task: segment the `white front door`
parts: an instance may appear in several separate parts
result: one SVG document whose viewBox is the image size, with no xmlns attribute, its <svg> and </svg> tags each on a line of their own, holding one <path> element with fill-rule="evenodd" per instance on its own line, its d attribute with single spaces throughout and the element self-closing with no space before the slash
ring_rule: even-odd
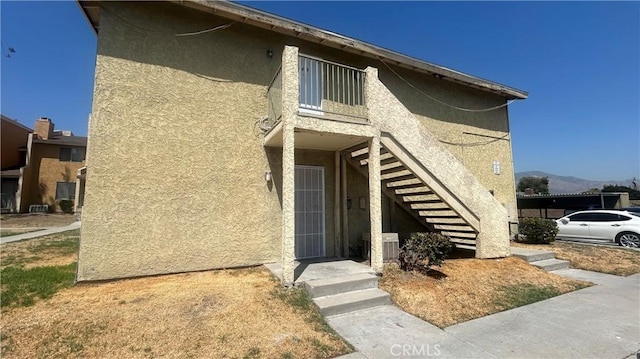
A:
<svg viewBox="0 0 640 359">
<path fill-rule="evenodd" d="M 319 257 L 325 256 L 325 214 L 324 191 L 324 168 L 315 166 L 295 166 L 295 254 L 297 259 Z"/>
</svg>

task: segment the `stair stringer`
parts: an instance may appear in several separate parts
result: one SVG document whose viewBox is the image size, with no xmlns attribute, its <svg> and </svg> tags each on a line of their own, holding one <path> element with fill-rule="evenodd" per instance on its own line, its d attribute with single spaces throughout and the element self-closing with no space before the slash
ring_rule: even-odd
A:
<svg viewBox="0 0 640 359">
<path fill-rule="evenodd" d="M 441 197 L 454 196 L 456 202 L 461 203 L 478 218 L 476 242 L 476 258 L 494 258 L 510 256 L 508 217 L 507 211 L 465 166 L 429 131 L 422 124 L 386 87 L 378 78 L 378 70 L 369 66 L 366 70 L 365 92 L 369 121 L 382 132 L 386 132 L 429 174 L 433 178 L 420 178 L 427 183 L 434 180 L 440 184 L 440 193 L 436 192 Z M 380 141 L 389 141 L 383 135 Z M 454 208 L 456 203 L 446 203 Z"/>
</svg>

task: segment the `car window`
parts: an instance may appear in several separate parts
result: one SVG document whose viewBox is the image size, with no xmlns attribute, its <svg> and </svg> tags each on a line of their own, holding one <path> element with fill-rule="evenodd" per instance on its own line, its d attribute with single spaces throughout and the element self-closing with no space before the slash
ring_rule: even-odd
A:
<svg viewBox="0 0 640 359">
<path fill-rule="evenodd" d="M 571 215 L 568 217 L 570 221 L 592 221 L 593 215 L 592 213 L 579 213 L 577 214 Z"/>
<path fill-rule="evenodd" d="M 625 215 L 619 214 L 617 215 L 618 217 L 618 221 L 627 221 L 632 219 L 633 218 Z"/>
<path fill-rule="evenodd" d="M 625 215 L 620 214 L 608 213 L 599 213 L 582 213 L 576 214 L 569 216 L 570 221 L 591 222 L 603 222 L 626 221 L 632 218 Z"/>
</svg>

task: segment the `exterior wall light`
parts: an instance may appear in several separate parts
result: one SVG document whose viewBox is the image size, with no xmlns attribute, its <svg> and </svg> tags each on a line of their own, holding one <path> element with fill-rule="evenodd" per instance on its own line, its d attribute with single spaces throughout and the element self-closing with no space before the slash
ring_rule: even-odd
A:
<svg viewBox="0 0 640 359">
<path fill-rule="evenodd" d="M 267 57 L 269 58 L 273 58 L 273 51 L 270 49 L 268 49 L 267 52 Z"/>
<path fill-rule="evenodd" d="M 264 175 L 265 181 L 267 182 L 271 182 L 272 180 L 272 175 L 271 171 L 266 171 Z"/>
</svg>

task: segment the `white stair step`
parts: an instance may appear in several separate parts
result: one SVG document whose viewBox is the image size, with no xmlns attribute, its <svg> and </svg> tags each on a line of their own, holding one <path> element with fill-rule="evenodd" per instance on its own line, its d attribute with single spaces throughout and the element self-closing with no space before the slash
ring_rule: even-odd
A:
<svg viewBox="0 0 640 359">
<path fill-rule="evenodd" d="M 313 300 L 323 316 L 330 316 L 373 307 L 390 304 L 390 296 L 388 293 L 376 288 L 372 289 L 368 289 L 348 292 L 341 294 L 315 298 Z"/>
<path fill-rule="evenodd" d="M 555 259 L 555 253 L 551 251 L 530 249 L 517 247 L 511 247 L 511 253 L 512 255 L 525 260 L 530 263 L 538 261 L 549 259 Z"/>
<path fill-rule="evenodd" d="M 398 171 L 384 174 L 381 174 L 381 180 L 388 180 L 402 178 L 406 177 L 415 176 L 408 170 L 402 170 Z"/>
<path fill-rule="evenodd" d="M 466 232 L 474 232 L 473 228 L 469 226 L 464 223 L 463 225 L 443 224 L 434 224 L 434 229 L 445 231 Z"/>
<path fill-rule="evenodd" d="M 344 276 L 312 280 L 305 281 L 304 286 L 305 288 L 312 298 L 315 298 L 338 294 L 352 291 L 377 288 L 378 278 L 374 273 L 359 273 L 349 276 Z"/>
<path fill-rule="evenodd" d="M 436 225 L 443 224 L 450 224 L 467 225 L 467 224 L 464 220 L 459 217 L 448 218 L 444 217 L 443 218 L 435 217 L 429 217 L 425 219 L 428 223 Z"/>
<path fill-rule="evenodd" d="M 570 264 L 570 262 L 565 260 L 559 260 L 554 258 L 552 259 L 547 259 L 533 262 L 529 263 L 531 264 L 547 271 L 551 271 L 563 269 L 568 269 Z"/>
<path fill-rule="evenodd" d="M 421 187 L 403 188 L 397 189 L 396 188 L 395 193 L 399 195 L 412 194 L 430 195 L 435 197 L 437 198 L 433 192 L 431 192 L 430 188 L 426 186 L 419 186 Z"/>
<path fill-rule="evenodd" d="M 422 203 L 414 203 L 410 204 L 411 209 L 417 210 L 430 209 L 434 209 L 438 210 L 443 209 L 449 209 L 449 207 L 446 203 L 442 202 L 424 202 Z"/>
<path fill-rule="evenodd" d="M 441 211 L 435 210 L 429 210 L 425 211 L 420 211 L 418 212 L 420 216 L 427 217 L 458 217 L 458 216 L 454 211 L 448 210 L 439 210 Z"/>
<path fill-rule="evenodd" d="M 405 202 L 418 202 L 433 201 L 437 201 L 441 199 L 434 194 L 427 194 L 421 195 L 423 194 L 418 194 L 416 195 L 402 196 L 402 200 Z"/>
<path fill-rule="evenodd" d="M 474 232 L 456 232 L 446 231 L 442 231 L 441 233 L 448 236 L 462 239 L 476 239 L 476 233 Z"/>
<path fill-rule="evenodd" d="M 424 184 L 419 179 L 415 178 L 411 179 L 394 181 L 391 181 L 386 184 L 388 188 L 403 188 L 407 187 L 410 188 L 414 188 L 420 186 L 424 186 Z"/>
</svg>

